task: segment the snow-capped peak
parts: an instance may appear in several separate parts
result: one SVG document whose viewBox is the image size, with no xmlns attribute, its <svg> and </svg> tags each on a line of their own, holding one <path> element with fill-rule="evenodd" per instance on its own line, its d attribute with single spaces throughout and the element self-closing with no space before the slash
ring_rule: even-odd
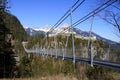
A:
<svg viewBox="0 0 120 80">
<path fill-rule="evenodd" d="M 42 30 L 39 28 L 33 28 L 33 30 L 38 31 Z"/>
<path fill-rule="evenodd" d="M 30 27 L 25 26 L 22 28 L 27 29 Z"/>
<path fill-rule="evenodd" d="M 47 32 L 52 28 L 48 25 L 47 25 L 42 29 L 44 32 Z"/>
<path fill-rule="evenodd" d="M 67 28 L 71 25 L 67 24 L 65 24 L 60 27 L 62 28 Z"/>
</svg>

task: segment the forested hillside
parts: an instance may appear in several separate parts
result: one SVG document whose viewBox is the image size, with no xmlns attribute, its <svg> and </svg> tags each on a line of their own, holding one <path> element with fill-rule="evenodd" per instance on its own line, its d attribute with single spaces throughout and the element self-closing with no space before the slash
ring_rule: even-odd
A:
<svg viewBox="0 0 120 80">
<path fill-rule="evenodd" d="M 4 16 L 4 22 L 5 26 L 9 29 L 11 34 L 12 34 L 14 40 L 12 41 L 14 46 L 15 52 L 17 54 L 23 53 L 22 41 L 23 41 L 27 40 L 28 36 L 25 31 L 22 25 L 18 19 L 13 15 L 9 13 L 5 12 L 4 13 L 5 18 Z M 21 53 L 21 51 L 22 51 L 22 52 Z"/>
<path fill-rule="evenodd" d="M 15 57 L 14 59 L 15 53 L 13 51 L 13 47 L 12 42 L 11 42 L 13 38 L 12 37 L 11 31 L 10 30 L 7 26 L 5 22 L 6 22 L 5 19 L 6 15 L 5 17 L 5 12 L 1 9 L 1 5 L 0 8 L 0 78 L 6 78 L 4 77 L 8 78 L 12 78 L 14 75 L 15 68 L 16 62 Z"/>
<path fill-rule="evenodd" d="M 10 30 L 14 37 L 14 39 L 21 41 L 27 40 L 27 36 L 28 36 L 25 31 L 22 25 L 18 19 L 16 19 L 18 18 L 13 15 L 9 13 L 4 13 L 5 17 L 4 19 L 5 21 L 5 25 L 6 25 L 9 30 L 10 28 Z"/>
<path fill-rule="evenodd" d="M 17 71 L 18 72 L 17 68 L 19 68 L 19 66 L 17 66 L 18 63 L 16 58 L 19 58 L 25 54 L 22 44 L 22 41 L 27 40 L 28 35 L 26 33 L 23 27 L 20 22 L 15 16 L 10 13 L 9 12 L 7 4 L 8 3 L 7 0 L 0 0 L 0 78 L 10 78 L 15 77 Z M 22 54 L 23 52 L 24 54 Z"/>
</svg>

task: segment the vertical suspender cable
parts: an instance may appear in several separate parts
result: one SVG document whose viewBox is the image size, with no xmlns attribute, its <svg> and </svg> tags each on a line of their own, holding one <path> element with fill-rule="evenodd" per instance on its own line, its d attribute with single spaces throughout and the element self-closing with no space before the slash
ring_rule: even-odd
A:
<svg viewBox="0 0 120 80">
<path fill-rule="evenodd" d="M 90 51 L 91 50 L 90 54 L 91 53 L 90 57 L 91 59 L 91 67 L 93 67 L 93 49 L 92 44 L 90 45 L 91 47 Z"/>
<path fill-rule="evenodd" d="M 42 44 L 41 42 L 41 51 L 40 49 L 41 53 L 42 57 L 44 52 L 43 50 L 42 45 Z"/>
<path fill-rule="evenodd" d="M 110 49 L 110 44 L 107 50 L 107 60 L 109 61 Z"/>
<path fill-rule="evenodd" d="M 67 41 L 66 39 L 65 50 L 65 55 L 66 53 L 68 44 L 68 40 L 69 36 L 67 35 L 66 34 Z M 68 54 L 67 56 L 69 56 Z"/>
<path fill-rule="evenodd" d="M 75 53 L 74 40 L 74 33 L 72 25 L 72 7 L 70 10 L 70 22 L 71 26 L 70 30 L 71 28 L 72 38 L 72 47 L 73 59 L 74 64 L 75 62 Z"/>
<path fill-rule="evenodd" d="M 92 22 L 90 27 L 90 31 L 89 31 L 89 39 L 88 39 L 88 55 L 90 55 L 90 61 L 91 61 L 90 63 L 91 63 L 91 66 L 93 66 L 93 54 L 92 54 L 91 49 L 92 49 L 92 47 L 91 44 L 93 43 L 91 42 L 91 33 L 92 33 L 92 27 L 93 27 L 94 15 L 93 14 Z M 90 54 L 89 54 L 90 53 Z"/>
<path fill-rule="evenodd" d="M 62 60 L 64 60 L 64 50 L 65 52 L 64 47 L 62 47 L 62 50 L 63 56 Z"/>
<path fill-rule="evenodd" d="M 54 35 L 54 39 L 55 45 L 55 53 L 57 59 L 57 44 L 56 35 Z"/>
<path fill-rule="evenodd" d="M 52 56 L 52 48 L 50 48 L 51 58 Z"/>
<path fill-rule="evenodd" d="M 75 74 L 75 53 L 74 40 L 74 33 L 72 25 L 72 7 L 70 10 L 70 26 L 71 24 L 70 28 L 71 30 L 70 31 L 72 35 L 72 47 L 73 59 L 74 72 Z"/>
<path fill-rule="evenodd" d="M 46 47 L 45 51 L 45 55 L 48 55 L 48 50 L 47 52 L 48 48 L 48 38 L 47 40 L 48 36 L 47 34 L 49 33 L 46 33 L 46 42 L 45 46 L 46 44 L 45 48 Z"/>
<path fill-rule="evenodd" d="M 49 44 L 48 41 L 49 41 L 48 36 L 49 38 L 48 33 L 47 31 L 47 46 L 46 44 L 47 48 L 47 57 L 48 55 Z"/>
</svg>

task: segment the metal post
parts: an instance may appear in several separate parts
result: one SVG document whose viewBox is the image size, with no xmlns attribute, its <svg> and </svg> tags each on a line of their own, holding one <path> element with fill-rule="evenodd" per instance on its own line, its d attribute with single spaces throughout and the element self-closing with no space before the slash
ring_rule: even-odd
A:
<svg viewBox="0 0 120 80">
<path fill-rule="evenodd" d="M 90 48 L 91 52 L 91 67 L 93 67 L 93 48 L 91 43 L 91 50 Z"/>
<path fill-rule="evenodd" d="M 110 50 L 110 44 L 109 47 L 107 51 L 107 60 L 109 60 Z"/>
<path fill-rule="evenodd" d="M 38 55 L 39 51 L 39 43 L 37 43 L 37 52 L 36 52 Z"/>
<path fill-rule="evenodd" d="M 67 38 L 65 46 L 65 53 L 63 54 L 66 54 L 66 52 L 68 44 L 68 40 L 69 36 L 67 34 L 66 38 Z"/>
<path fill-rule="evenodd" d="M 52 48 L 50 48 L 51 56 L 52 58 Z"/>
<path fill-rule="evenodd" d="M 70 22 L 71 26 L 72 38 L 72 46 L 73 58 L 73 63 L 75 63 L 75 53 L 74 40 L 74 32 L 73 34 L 74 30 L 73 32 L 72 21 L 72 7 L 70 10 Z"/>
<path fill-rule="evenodd" d="M 86 53 L 85 58 L 88 58 L 88 47 L 84 47 L 86 48 Z"/>
<path fill-rule="evenodd" d="M 92 42 L 91 41 L 91 35 L 93 24 L 94 19 L 94 15 L 93 14 L 92 22 L 90 28 L 89 34 L 88 47 L 88 55 L 90 51 L 90 56 L 91 64 L 91 68 L 93 66 L 93 62 L 92 59 L 93 61 L 92 57 L 91 46 Z"/>
<path fill-rule="evenodd" d="M 57 47 L 56 36 L 54 36 L 55 47 L 56 59 L 57 57 Z"/>
<path fill-rule="evenodd" d="M 45 48 L 43 48 L 43 56 L 45 56 Z"/>
<path fill-rule="evenodd" d="M 46 34 L 46 56 L 48 56 L 48 31 Z"/>
<path fill-rule="evenodd" d="M 63 56 L 63 61 L 64 59 L 64 48 L 62 48 Z"/>
<path fill-rule="evenodd" d="M 43 54 L 43 50 L 41 45 L 40 51 L 40 55 L 42 55 Z"/>
<path fill-rule="evenodd" d="M 47 57 L 48 55 L 48 46 L 47 48 Z"/>
</svg>

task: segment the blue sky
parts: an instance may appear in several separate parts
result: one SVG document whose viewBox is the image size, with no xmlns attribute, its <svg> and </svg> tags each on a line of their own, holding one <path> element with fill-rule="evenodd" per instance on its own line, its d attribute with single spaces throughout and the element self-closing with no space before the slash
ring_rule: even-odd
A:
<svg viewBox="0 0 120 80">
<path fill-rule="evenodd" d="M 60 17 L 64 15 L 64 13 L 78 0 L 9 0 L 10 2 L 9 1 L 11 7 L 10 12 L 18 18 L 23 26 L 34 28 L 42 28 L 46 25 L 48 25 L 53 26 L 60 18 Z M 93 28 L 93 32 L 94 32 L 101 36 L 111 40 L 119 42 L 120 40 L 114 33 L 117 33 L 117 31 L 114 27 L 102 20 L 96 16 L 94 20 Z M 100 5 L 100 0 L 86 0 L 73 14 L 73 23 L 87 14 L 92 10 L 96 8 L 96 7 Z M 84 31 L 88 31 L 89 30 L 92 19 L 91 17 L 90 19 L 77 26 L 75 27 L 77 27 Z M 63 22 L 63 24 L 68 23 L 69 25 L 70 21 L 69 18 Z M 113 10 L 117 12 L 118 11 L 114 8 L 110 7 L 106 9 L 109 9 Z"/>
</svg>

